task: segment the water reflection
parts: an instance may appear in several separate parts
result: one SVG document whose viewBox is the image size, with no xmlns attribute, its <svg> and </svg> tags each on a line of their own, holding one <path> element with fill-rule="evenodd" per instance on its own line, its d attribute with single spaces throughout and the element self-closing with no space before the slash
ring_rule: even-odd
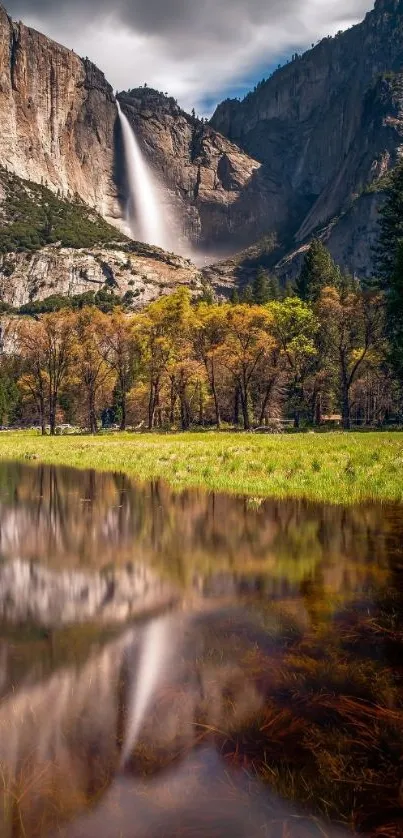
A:
<svg viewBox="0 0 403 838">
<path fill-rule="evenodd" d="M 4 559 L 38 560 L 49 568 L 88 571 L 123 566 L 128 562 L 140 562 L 156 570 L 174 583 L 193 585 L 213 576 L 221 593 L 233 577 L 256 578 L 272 596 L 298 593 L 303 582 L 314 580 L 326 590 L 345 598 L 354 595 L 371 584 L 381 585 L 388 575 L 390 553 L 398 551 L 403 523 L 401 508 L 372 505 L 348 508 L 315 505 L 302 501 L 268 501 L 258 504 L 242 498 L 192 491 L 176 494 L 159 481 L 142 487 L 121 474 L 77 473 L 73 470 L 44 467 L 35 468 L 3 463 L 0 467 L 0 554 Z"/>
<path fill-rule="evenodd" d="M 61 835 L 71 838 L 141 838 L 145 836 L 266 836 L 276 838 L 338 834 L 336 823 L 374 837 L 398 838 L 402 825 L 403 685 L 402 507 L 369 505 L 352 508 L 327 507 L 296 501 L 255 501 L 194 491 L 175 495 L 164 484 L 136 485 L 125 476 L 11 464 L 0 464 L 0 750 L 0 838 L 34 838 Z M 164 623 L 149 623 L 150 610 L 162 612 Z"/>
<path fill-rule="evenodd" d="M 166 835 L 281 836 L 316 838 L 322 835 L 336 836 L 336 830 L 317 824 L 313 818 L 303 819 L 294 807 L 281 803 L 276 794 L 269 794 L 253 776 L 225 765 L 219 753 L 259 719 L 264 711 L 270 674 L 282 659 L 287 643 L 278 627 L 270 635 L 240 612 L 214 612 L 196 615 L 173 614 L 165 618 L 166 645 L 170 652 L 168 666 L 163 667 L 154 689 L 148 693 L 147 712 L 134 736 L 133 719 L 136 714 L 136 696 L 141 689 L 142 655 L 147 648 L 148 626 L 132 628 L 100 649 L 93 648 L 83 665 L 61 668 L 45 679 L 25 682 L 16 692 L 11 682 L 0 706 L 0 760 L 3 806 L 2 836 L 36 838 L 52 834 L 100 838 L 135 838 Z"/>
</svg>

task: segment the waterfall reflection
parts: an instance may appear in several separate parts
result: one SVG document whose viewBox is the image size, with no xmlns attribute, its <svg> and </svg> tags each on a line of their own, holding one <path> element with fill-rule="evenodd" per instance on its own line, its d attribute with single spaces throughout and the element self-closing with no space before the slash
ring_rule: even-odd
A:
<svg viewBox="0 0 403 838">
<path fill-rule="evenodd" d="M 69 838 L 141 838 L 148 836 L 298 836 L 336 835 L 334 828 L 322 825 L 325 818 L 356 826 L 371 836 L 400 834 L 394 827 L 401 799 L 402 712 L 402 508 L 390 506 L 329 507 L 298 501 L 265 501 L 258 505 L 243 498 L 192 491 L 176 494 L 160 481 L 140 486 L 123 475 L 1 463 L 0 468 L 0 767 L 2 803 L 0 835 L 6 838 L 36 838 L 61 834 Z M 148 623 L 143 613 L 155 609 L 164 613 L 164 623 Z M 321 820 L 300 818 L 300 807 Z"/>
</svg>

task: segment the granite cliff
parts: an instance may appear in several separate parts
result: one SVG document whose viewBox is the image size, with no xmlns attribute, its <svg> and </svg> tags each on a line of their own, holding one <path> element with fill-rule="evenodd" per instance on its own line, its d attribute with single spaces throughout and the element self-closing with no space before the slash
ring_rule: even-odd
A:
<svg viewBox="0 0 403 838">
<path fill-rule="evenodd" d="M 114 92 L 102 73 L 90 62 L 21 23 L 14 23 L 0 4 L 0 164 L 21 178 L 47 185 L 64 196 L 77 195 L 105 218 L 119 226 L 122 220 L 125 188 L 121 162 L 121 142 Z M 153 91 L 142 89 L 120 96 L 122 107 L 138 132 L 141 143 L 152 164 L 165 179 L 177 206 L 182 230 L 192 241 L 207 247 L 239 236 L 242 241 L 253 238 L 261 229 L 260 219 L 266 203 L 265 192 L 259 177 L 260 164 L 209 127 L 181 111 L 174 101 Z"/>
<path fill-rule="evenodd" d="M 91 62 L 81 59 L 71 51 L 20 23 L 14 23 L 0 4 L 0 163 L 20 177 L 39 183 L 43 182 L 63 194 L 76 194 L 106 217 L 117 218 L 120 214 L 113 174 L 116 108 L 112 89 L 102 74 Z"/>
<path fill-rule="evenodd" d="M 377 0 L 375 6 L 362 23 L 335 37 L 324 39 L 315 47 L 277 71 L 242 101 L 228 100 L 219 105 L 211 121 L 211 125 L 262 163 L 263 174 L 276 185 L 276 204 L 271 207 L 266 217 L 267 228 L 272 229 L 284 218 L 283 232 L 288 249 L 296 249 L 315 232 L 322 231 L 336 259 L 351 270 L 367 273 L 371 268 L 371 242 L 376 234 L 377 209 L 382 198 L 383 177 L 403 155 L 403 0 Z M 279 218 L 277 204 L 283 209 Z"/>
<path fill-rule="evenodd" d="M 377 234 L 378 211 L 387 174 L 403 154 L 403 0 L 379 0 L 361 24 L 326 40 L 280 69 L 242 101 L 226 100 L 218 108 L 209 124 L 185 113 L 173 99 L 148 88 L 138 88 L 118 95 L 121 106 L 136 132 L 143 151 L 166 186 L 180 223 L 180 233 L 205 252 L 231 254 L 263 238 L 267 242 L 277 236 L 280 246 L 273 255 L 271 245 L 265 257 L 270 268 L 280 259 L 279 273 L 283 278 L 295 274 L 311 235 L 321 233 L 339 263 L 362 276 L 372 270 L 372 246 Z M 0 166 L 16 177 L 47 186 L 63 200 L 80 200 L 109 222 L 121 228 L 126 189 L 120 133 L 114 91 L 95 65 L 20 23 L 14 23 L 0 5 Z M 0 267 L 1 286 L 11 295 L 12 276 L 20 272 L 24 282 L 35 264 L 35 286 L 46 280 L 59 286 L 54 266 L 58 260 L 63 267 L 61 292 L 75 284 L 76 267 L 82 279 L 82 254 L 56 252 L 57 240 L 44 245 L 43 260 L 36 255 L 22 263 L 21 248 L 4 247 Z M 164 279 L 172 288 L 178 279 L 177 265 Z M 32 288 L 20 286 L 15 298 L 32 296 Z M 92 276 L 92 266 L 85 266 L 86 276 Z M 243 271 L 239 260 L 234 275 Z M 88 249 L 85 258 L 95 260 Z M 106 241 L 93 243 L 104 248 Z"/>
<path fill-rule="evenodd" d="M 175 100 L 144 86 L 119 95 L 120 104 L 134 129 L 143 149 L 163 183 L 167 185 L 172 203 L 181 222 L 181 232 L 194 244 L 205 250 L 233 250 L 256 239 L 266 231 L 267 219 L 273 210 L 281 216 L 282 210 L 277 194 L 259 162 L 212 128 L 209 124 L 181 110 Z M 120 193 L 124 192 L 124 182 L 120 183 Z"/>
</svg>

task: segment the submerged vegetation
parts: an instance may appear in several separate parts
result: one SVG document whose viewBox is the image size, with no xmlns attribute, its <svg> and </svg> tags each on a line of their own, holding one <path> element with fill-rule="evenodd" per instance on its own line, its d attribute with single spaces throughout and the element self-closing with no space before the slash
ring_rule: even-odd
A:
<svg viewBox="0 0 403 838">
<path fill-rule="evenodd" d="M 403 455 L 403 438 L 398 433 L 304 434 L 273 436 L 245 435 L 207 431 L 173 435 L 147 434 L 111 434 L 95 437 L 68 436 L 40 437 L 35 433 L 4 433 L 0 435 L 0 457 L 4 460 L 37 461 L 50 464 L 125 473 L 141 480 L 162 478 L 175 488 L 202 487 L 211 490 L 247 494 L 255 504 L 259 497 L 298 497 L 338 504 L 352 504 L 368 499 L 403 502 L 403 486 L 401 478 Z"/>
<path fill-rule="evenodd" d="M 316 598 L 315 589 L 313 585 L 306 599 L 307 607 L 316 609 L 310 628 L 302 634 L 290 619 L 283 634 L 283 649 L 262 664 L 260 651 L 246 664 L 252 678 L 261 667 L 266 699 L 262 712 L 241 736 L 225 737 L 217 733 L 220 750 L 231 764 L 243 768 L 263 781 L 281 797 L 333 821 L 342 821 L 347 826 L 374 838 L 399 838 L 403 823 L 403 810 L 401 794 L 401 756 L 403 749 L 403 713 L 402 668 L 403 634 L 401 629 L 402 605 L 400 596 L 389 594 L 374 604 L 372 594 L 362 600 L 356 608 L 342 610 L 333 623 L 326 620 L 325 599 Z M 266 607 L 266 622 L 273 619 L 273 605 Z M 280 609 L 278 619 L 286 626 Z"/>
</svg>

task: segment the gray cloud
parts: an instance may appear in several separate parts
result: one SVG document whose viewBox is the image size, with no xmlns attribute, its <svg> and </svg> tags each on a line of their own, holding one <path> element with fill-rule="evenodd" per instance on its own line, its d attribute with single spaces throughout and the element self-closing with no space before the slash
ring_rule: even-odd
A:
<svg viewBox="0 0 403 838">
<path fill-rule="evenodd" d="M 277 56 L 305 47 L 318 38 L 347 26 L 360 19 L 373 4 L 373 0 L 318 0 L 113 0 L 10 0 L 6 1 L 8 11 L 15 18 L 20 18 L 82 54 L 87 55 L 103 69 L 116 88 L 126 88 L 146 81 L 177 96 L 185 107 L 198 106 L 206 96 L 218 98 L 276 60 Z"/>
</svg>

